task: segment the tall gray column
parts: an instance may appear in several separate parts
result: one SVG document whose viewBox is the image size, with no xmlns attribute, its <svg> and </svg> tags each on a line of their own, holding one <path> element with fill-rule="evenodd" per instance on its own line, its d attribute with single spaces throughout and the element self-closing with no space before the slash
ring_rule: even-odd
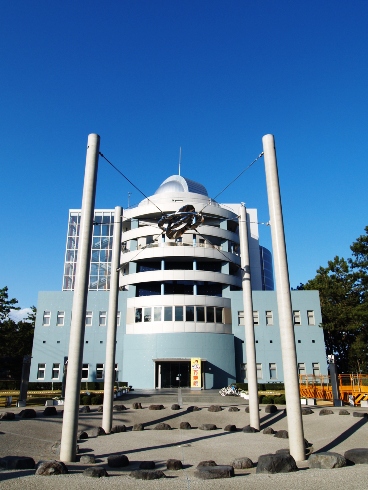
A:
<svg viewBox="0 0 368 490">
<path fill-rule="evenodd" d="M 240 251 L 241 256 L 242 278 L 243 301 L 245 334 L 247 371 L 249 398 L 250 425 L 259 431 L 260 428 L 258 393 L 257 377 L 256 356 L 253 312 L 252 293 L 251 284 L 250 263 L 248 237 L 248 232 L 246 220 L 246 209 L 243 203 L 240 208 L 239 225 Z"/>
<path fill-rule="evenodd" d="M 279 322 L 285 387 L 290 453 L 296 461 L 300 461 L 305 459 L 304 437 L 297 368 L 297 361 L 293 321 L 289 279 L 282 210 L 277 164 L 274 137 L 269 134 L 262 138 L 263 144 L 266 178 L 270 219 L 276 286 Z"/>
<path fill-rule="evenodd" d="M 73 463 L 76 459 L 76 442 L 77 438 L 81 375 L 83 356 L 83 350 L 89 274 L 94 207 L 97 176 L 100 137 L 96 134 L 89 134 L 88 139 L 81 216 L 78 253 L 72 311 L 72 319 L 70 333 L 68 360 L 68 374 L 66 382 L 64 409 L 60 455 L 60 460 Z"/>
<path fill-rule="evenodd" d="M 103 417 L 102 426 L 106 433 L 111 433 L 113 414 L 113 399 L 114 393 L 115 371 L 116 334 L 117 322 L 119 283 L 119 270 L 121 246 L 122 208 L 118 206 L 115 209 L 113 240 L 111 271 L 110 286 L 107 331 L 105 369 L 104 391 L 103 412 Z"/>
</svg>

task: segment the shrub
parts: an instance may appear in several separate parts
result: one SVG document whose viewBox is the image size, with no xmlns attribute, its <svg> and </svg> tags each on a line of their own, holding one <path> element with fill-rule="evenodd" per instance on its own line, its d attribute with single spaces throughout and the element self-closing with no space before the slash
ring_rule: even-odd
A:
<svg viewBox="0 0 368 490">
<path fill-rule="evenodd" d="M 103 395 L 99 394 L 92 397 L 91 398 L 91 405 L 99 405 L 103 403 Z"/>
<path fill-rule="evenodd" d="M 91 403 L 91 396 L 89 395 L 85 395 L 81 397 L 81 404 L 84 405 L 90 405 Z"/>
<path fill-rule="evenodd" d="M 261 403 L 264 404 L 273 404 L 274 402 L 274 397 L 270 396 L 263 396 L 262 399 Z"/>
<path fill-rule="evenodd" d="M 286 403 L 286 399 L 284 394 L 282 394 L 282 395 L 274 397 L 274 404 L 276 404 L 285 405 Z"/>
</svg>

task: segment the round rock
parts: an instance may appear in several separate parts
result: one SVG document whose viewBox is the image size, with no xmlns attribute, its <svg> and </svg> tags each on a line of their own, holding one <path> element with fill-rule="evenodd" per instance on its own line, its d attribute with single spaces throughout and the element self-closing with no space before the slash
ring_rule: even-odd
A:
<svg viewBox="0 0 368 490">
<path fill-rule="evenodd" d="M 308 407 L 304 407 L 303 409 L 302 407 L 302 415 L 306 415 L 313 414 L 314 412 L 313 410 Z"/>
<path fill-rule="evenodd" d="M 234 469 L 246 469 L 255 467 L 251 459 L 247 457 L 241 457 L 243 458 L 238 458 L 234 460 L 231 464 L 232 465 Z"/>
<path fill-rule="evenodd" d="M 113 411 L 121 412 L 122 411 L 127 410 L 127 408 L 123 405 L 114 405 L 113 407 Z"/>
<path fill-rule="evenodd" d="M 211 405 L 208 409 L 209 412 L 218 412 L 223 410 L 221 406 L 219 405 Z"/>
<path fill-rule="evenodd" d="M 96 466 L 95 467 L 91 467 L 87 468 L 83 471 L 83 475 L 89 477 L 99 478 L 103 477 L 107 477 L 109 476 L 105 469 L 106 468 Z"/>
<path fill-rule="evenodd" d="M 141 403 L 137 402 L 135 402 L 134 404 L 133 402 L 132 408 L 135 409 L 142 409 L 142 407 Z"/>
<path fill-rule="evenodd" d="M 242 429 L 242 432 L 247 433 L 255 433 L 260 431 L 255 428 L 249 425 L 248 425 L 246 426 Z"/>
<path fill-rule="evenodd" d="M 236 429 L 236 425 L 230 424 L 225 426 L 224 431 L 229 432 L 234 432 L 238 429 Z"/>
<path fill-rule="evenodd" d="M 181 461 L 176 459 L 169 459 L 166 464 L 167 466 L 167 470 L 179 470 L 183 469 L 183 466 Z"/>
<path fill-rule="evenodd" d="M 116 425 L 111 428 L 111 433 L 115 433 L 126 432 L 126 430 L 127 430 L 125 425 L 123 424 L 121 425 Z"/>
<path fill-rule="evenodd" d="M 136 424 L 135 423 L 132 430 L 135 431 L 143 431 L 144 429 L 144 424 L 140 423 Z"/>
<path fill-rule="evenodd" d="M 180 410 L 180 408 L 181 408 L 179 404 L 174 404 L 171 406 L 171 410 Z"/>
<path fill-rule="evenodd" d="M 339 468 L 346 466 L 346 459 L 341 455 L 337 453 L 333 452 L 322 452 L 320 453 L 314 453 L 309 456 L 308 460 L 308 464 L 310 468 L 328 469 Z"/>
<path fill-rule="evenodd" d="M 332 410 L 328 409 L 321 409 L 319 413 L 320 416 L 325 415 L 332 415 L 334 412 Z"/>
<path fill-rule="evenodd" d="M 348 461 L 355 464 L 368 464 L 368 448 L 354 448 L 349 450 L 344 453 L 344 456 L 346 459 Z"/>
<path fill-rule="evenodd" d="M 18 456 L 7 456 L 3 458 L 0 458 L 0 468 L 2 468 L 6 470 L 25 469 L 34 469 L 35 467 L 35 463 L 34 459 L 30 457 Z"/>
<path fill-rule="evenodd" d="M 342 409 L 339 411 L 339 415 L 350 415 L 350 412 L 348 410 Z"/>
<path fill-rule="evenodd" d="M 171 430 L 171 426 L 168 424 L 164 423 L 161 423 L 157 424 L 154 428 L 154 430 Z"/>
<path fill-rule="evenodd" d="M 298 470 L 296 463 L 293 457 L 286 453 L 279 453 L 275 454 L 271 454 L 261 455 L 258 460 L 256 472 L 258 474 L 266 473 L 267 474 L 284 473 L 296 471 Z"/>
<path fill-rule="evenodd" d="M 277 405 L 271 404 L 270 405 L 266 405 L 265 409 L 265 413 L 276 413 L 278 410 L 276 406 Z"/>
<path fill-rule="evenodd" d="M 281 430 L 277 431 L 274 435 L 274 437 L 278 438 L 287 439 L 288 439 L 288 431 L 286 430 Z"/>
<path fill-rule="evenodd" d="M 55 406 L 49 406 L 44 409 L 43 414 L 46 416 L 53 416 L 57 415 L 57 411 Z"/>
<path fill-rule="evenodd" d="M 216 430 L 217 428 L 218 427 L 214 424 L 201 424 L 200 426 L 199 424 L 199 429 L 202 430 Z"/>
<path fill-rule="evenodd" d="M 138 470 L 131 473 L 130 472 L 130 476 L 136 479 L 147 480 L 153 480 L 163 478 L 167 477 L 166 476 L 161 470 Z"/>
<path fill-rule="evenodd" d="M 157 405 L 151 405 L 149 406 L 149 410 L 160 410 L 164 409 L 164 406 L 163 405 L 159 405 L 155 404 Z"/>
<path fill-rule="evenodd" d="M 213 466 L 217 466 L 216 462 L 213 460 L 205 460 L 198 463 L 197 468 L 204 467 Z"/>
<path fill-rule="evenodd" d="M 124 467 L 128 466 L 129 464 L 129 460 L 127 456 L 123 454 L 116 454 L 114 455 L 110 455 L 108 458 L 108 466 L 113 468 Z"/>
<path fill-rule="evenodd" d="M 0 414 L 0 420 L 14 420 L 15 418 L 15 414 L 12 412 L 5 412 Z"/>
<path fill-rule="evenodd" d="M 187 409 L 188 412 L 200 411 L 202 409 L 197 406 L 189 406 Z"/>
<path fill-rule="evenodd" d="M 87 404 L 86 406 L 82 406 L 79 410 L 79 413 L 90 413 L 90 411 L 91 411 L 89 406 Z"/>
<path fill-rule="evenodd" d="M 40 463 L 37 467 L 35 474 L 38 475 L 49 476 L 56 475 L 65 474 L 69 473 L 67 468 L 63 462 L 54 460 L 49 460 L 51 461 L 44 461 Z"/>
<path fill-rule="evenodd" d="M 232 406 L 230 407 L 229 407 L 228 411 L 231 412 L 238 412 L 240 409 L 238 407 Z"/>
<path fill-rule="evenodd" d="M 80 463 L 83 464 L 95 464 L 95 456 L 92 454 L 89 454 L 85 455 L 81 455 L 80 458 Z"/>
<path fill-rule="evenodd" d="M 36 416 L 37 415 L 35 410 L 33 409 L 23 409 L 19 414 L 20 417 L 23 418 L 35 418 Z"/>
<path fill-rule="evenodd" d="M 194 474 L 197 478 L 205 480 L 210 479 L 215 479 L 230 478 L 234 476 L 234 468 L 229 465 L 217 465 L 219 466 L 215 466 L 201 467 L 196 469 Z"/>
<path fill-rule="evenodd" d="M 271 427 L 267 427 L 263 430 L 263 434 L 272 435 L 276 434 L 275 433 L 275 430 Z"/>
<path fill-rule="evenodd" d="M 190 430 L 191 428 L 191 426 L 189 422 L 186 422 L 184 421 L 180 423 L 180 429 L 185 430 Z"/>
</svg>

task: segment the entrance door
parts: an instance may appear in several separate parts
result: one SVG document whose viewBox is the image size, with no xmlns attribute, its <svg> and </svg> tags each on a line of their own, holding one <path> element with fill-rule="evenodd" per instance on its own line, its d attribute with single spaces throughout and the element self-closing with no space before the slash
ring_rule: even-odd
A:
<svg viewBox="0 0 368 490">
<path fill-rule="evenodd" d="M 161 364 L 161 388 L 165 388 L 190 387 L 190 361 L 177 361 L 161 362 L 156 364 L 156 380 L 159 373 L 158 365 Z M 158 384 L 156 381 L 156 387 Z"/>
</svg>

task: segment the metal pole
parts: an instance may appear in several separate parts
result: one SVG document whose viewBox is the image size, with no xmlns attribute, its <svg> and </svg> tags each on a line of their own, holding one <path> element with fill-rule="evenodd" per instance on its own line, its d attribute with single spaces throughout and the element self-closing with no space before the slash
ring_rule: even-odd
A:
<svg viewBox="0 0 368 490">
<path fill-rule="evenodd" d="M 105 369 L 104 395 L 103 408 L 103 415 L 102 426 L 106 433 L 110 433 L 112 427 L 113 409 L 114 384 L 115 380 L 115 362 L 116 340 L 117 317 L 119 285 L 119 270 L 121 246 L 122 208 L 118 205 L 115 209 L 113 241 L 110 286 L 108 315 L 106 348 Z"/>
<path fill-rule="evenodd" d="M 263 143 L 265 167 L 267 188 L 274 262 L 279 322 L 285 387 L 290 453 L 298 462 L 305 459 L 304 435 L 303 428 L 297 368 L 297 361 L 293 321 L 288 269 L 281 200 L 274 138 L 274 137 L 269 134 L 262 138 Z"/>
<path fill-rule="evenodd" d="M 250 426 L 258 430 L 260 429 L 258 393 L 257 377 L 256 354 L 254 329 L 253 310 L 249 253 L 248 234 L 246 219 L 246 209 L 243 203 L 240 208 L 239 225 L 240 251 L 241 258 L 242 276 L 243 305 L 244 317 L 246 350 L 247 374 L 249 397 Z"/>
<path fill-rule="evenodd" d="M 83 358 L 83 348 L 85 328 L 85 317 L 86 313 L 90 260 L 93 220 L 100 137 L 96 134 L 89 134 L 88 139 L 81 216 L 78 253 L 75 286 L 73 300 L 68 359 L 68 374 L 66 382 L 64 412 L 61 441 L 60 456 L 60 461 L 72 462 L 76 461 L 76 445 L 80 396 L 81 373 Z"/>
</svg>

